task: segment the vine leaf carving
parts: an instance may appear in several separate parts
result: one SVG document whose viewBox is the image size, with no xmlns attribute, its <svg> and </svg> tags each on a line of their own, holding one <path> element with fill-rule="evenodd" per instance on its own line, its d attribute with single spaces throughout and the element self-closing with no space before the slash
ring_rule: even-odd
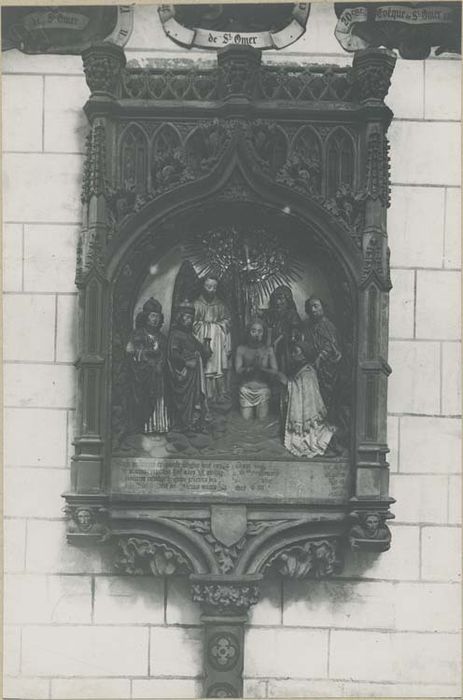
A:
<svg viewBox="0 0 463 700">
<path fill-rule="evenodd" d="M 121 537 L 118 541 L 118 549 L 116 557 L 116 568 L 125 573 L 135 575 L 141 575 L 150 573 L 156 576 L 170 576 L 176 574 L 182 574 L 191 573 L 192 569 L 188 560 L 180 551 L 168 544 L 145 538 L 135 537 Z"/>
<path fill-rule="evenodd" d="M 329 577 L 341 571 L 341 562 L 339 557 L 337 540 L 324 539 L 319 541 L 310 540 L 306 542 L 283 548 L 269 558 L 264 568 L 272 570 L 282 576 L 290 578 L 316 578 Z"/>
</svg>

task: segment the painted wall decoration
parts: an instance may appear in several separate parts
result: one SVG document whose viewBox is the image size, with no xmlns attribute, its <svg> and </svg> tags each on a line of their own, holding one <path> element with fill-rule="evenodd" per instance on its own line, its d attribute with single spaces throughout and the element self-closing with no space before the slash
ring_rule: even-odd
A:
<svg viewBox="0 0 463 700">
<path fill-rule="evenodd" d="M 382 46 L 392 49 L 397 49 L 402 58 L 420 60 L 429 56 L 432 48 L 436 48 L 436 56 L 444 52 L 461 53 L 461 2 L 441 2 L 437 3 L 427 2 L 408 3 L 402 2 L 388 4 L 380 3 L 370 3 L 366 4 L 358 3 L 335 3 L 335 10 L 338 20 L 335 30 L 335 35 L 344 50 L 354 52 L 369 47 Z"/>
<path fill-rule="evenodd" d="M 175 4 L 164 4 L 158 9 L 165 33 L 175 42 L 188 48 L 199 47 L 217 50 L 229 46 L 249 46 L 256 49 L 281 49 L 293 43 L 304 34 L 310 10 L 310 3 L 280 3 L 273 5 L 244 4 L 240 3 L 218 4 L 193 4 L 189 5 Z"/>
<path fill-rule="evenodd" d="M 133 20 L 133 7 L 128 5 L 100 6 L 70 6 L 2 7 L 2 50 L 17 49 L 28 54 L 79 54 L 94 43 L 100 41 L 106 41 L 122 47 L 126 44 L 132 32 Z"/>
</svg>

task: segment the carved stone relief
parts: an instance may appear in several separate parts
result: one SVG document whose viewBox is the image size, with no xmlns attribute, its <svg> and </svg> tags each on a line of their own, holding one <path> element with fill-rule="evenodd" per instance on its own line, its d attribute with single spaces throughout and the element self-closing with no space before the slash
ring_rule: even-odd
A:
<svg viewBox="0 0 463 700">
<path fill-rule="evenodd" d="M 390 546 L 386 451 L 387 304 L 390 285 L 386 214 L 389 198 L 389 169 L 386 133 L 392 114 L 383 102 L 395 62 L 389 51 L 377 49 L 356 55 L 353 68 L 261 66 L 259 53 L 249 48 L 220 53 L 217 67 L 167 70 L 126 66 L 123 51 L 103 44 L 83 53 L 85 74 L 92 93 L 85 109 L 90 122 L 82 191 L 83 223 L 77 251 L 77 281 L 80 289 L 82 354 L 78 361 L 80 402 L 78 435 L 72 468 L 74 491 L 68 495 L 69 540 L 77 544 L 86 538 L 114 548 L 117 570 L 132 575 L 189 576 L 193 600 L 202 606 L 205 629 L 204 694 L 208 697 L 241 696 L 245 621 L 263 577 L 324 578 L 340 574 L 346 548 L 383 552 Z"/>
</svg>

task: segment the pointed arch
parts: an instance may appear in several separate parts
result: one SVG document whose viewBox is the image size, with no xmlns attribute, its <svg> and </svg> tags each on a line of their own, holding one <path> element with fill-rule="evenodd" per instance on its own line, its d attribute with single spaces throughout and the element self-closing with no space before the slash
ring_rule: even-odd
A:
<svg viewBox="0 0 463 700">
<path fill-rule="evenodd" d="M 294 137 L 291 145 L 290 158 L 290 162 L 295 166 L 296 181 L 300 181 L 300 185 L 306 185 L 309 192 L 320 194 L 322 189 L 322 144 L 318 134 L 311 126 L 303 126 L 298 131 Z"/>
<path fill-rule="evenodd" d="M 176 127 L 172 124 L 168 123 L 163 123 L 156 131 L 153 138 L 152 151 L 153 156 L 168 152 L 180 148 L 182 141 L 180 134 Z"/>
<path fill-rule="evenodd" d="M 130 123 L 123 132 L 120 138 L 120 184 L 123 189 L 139 192 L 144 192 L 147 188 L 147 165 L 148 139 L 146 133 L 138 124 Z"/>
<path fill-rule="evenodd" d="M 328 197 L 333 197 L 338 189 L 343 185 L 348 186 L 353 188 L 355 179 L 355 151 L 353 139 L 350 133 L 342 127 L 338 127 L 329 136 L 326 143 L 326 189 Z"/>
<path fill-rule="evenodd" d="M 252 144 L 255 151 L 262 162 L 274 173 L 278 172 L 286 162 L 289 150 L 289 145 L 287 137 L 285 133 L 279 126 L 274 123 L 261 120 L 257 120 L 252 126 Z"/>
</svg>

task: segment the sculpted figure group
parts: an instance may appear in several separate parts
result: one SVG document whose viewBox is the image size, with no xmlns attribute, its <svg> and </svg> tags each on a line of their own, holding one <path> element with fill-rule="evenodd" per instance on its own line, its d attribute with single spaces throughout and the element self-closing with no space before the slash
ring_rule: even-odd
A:
<svg viewBox="0 0 463 700">
<path fill-rule="evenodd" d="M 150 297 L 135 320 L 135 326 L 126 348 L 129 368 L 132 413 L 136 431 L 147 434 L 162 434 L 172 430 L 188 434 L 206 432 L 216 410 L 222 405 L 238 406 L 242 421 L 265 420 L 275 406 L 279 414 L 282 442 L 288 451 L 298 457 L 312 458 L 330 451 L 337 451 L 336 430 L 333 407 L 341 358 L 340 347 L 335 327 L 325 314 L 322 301 L 314 296 L 305 303 L 306 319 L 299 318 L 290 287 L 280 286 L 270 296 L 268 308 L 258 312 L 247 328 L 246 339 L 233 350 L 231 315 L 226 303 L 217 296 L 218 280 L 211 275 L 203 279 L 201 293 L 195 301 L 182 301 L 176 305 L 168 334 L 162 332 L 163 318 L 161 303 Z"/>
</svg>

